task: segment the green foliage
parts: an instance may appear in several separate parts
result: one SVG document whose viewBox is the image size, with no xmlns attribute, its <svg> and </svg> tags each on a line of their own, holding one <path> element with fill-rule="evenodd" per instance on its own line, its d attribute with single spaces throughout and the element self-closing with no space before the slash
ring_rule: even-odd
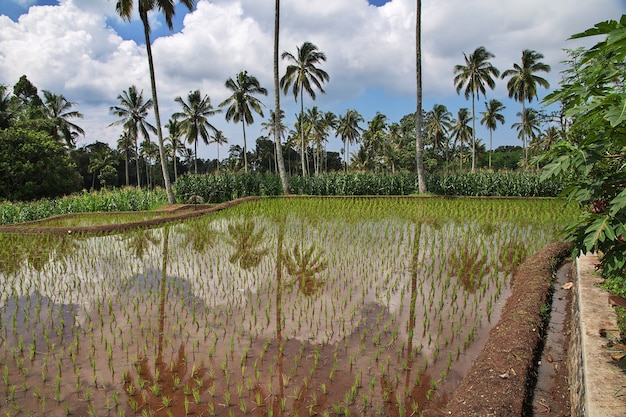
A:
<svg viewBox="0 0 626 417">
<path fill-rule="evenodd" d="M 241 174 L 243 173 L 231 174 L 226 173 L 215 175 L 187 175 L 178 179 L 174 186 L 174 191 L 177 201 L 185 203 L 193 196 L 198 196 L 202 197 L 205 203 L 219 203 L 239 198 L 250 196 L 274 196 L 282 194 L 282 190 L 279 177 L 277 175 L 265 174 Z"/>
<path fill-rule="evenodd" d="M 29 202 L 5 202 L 0 205 L 0 224 L 10 224 L 41 219 L 55 215 L 72 213 L 150 210 L 167 203 L 167 197 L 163 189 L 148 190 L 129 187 L 123 189 L 113 190 L 104 190 L 97 192 L 85 192 L 57 199 L 47 199 Z"/>
<path fill-rule="evenodd" d="M 571 240 L 575 242 L 575 254 L 593 252 L 602 253 L 603 274 L 608 277 L 623 275 L 626 264 L 626 173 L 623 168 L 626 157 L 626 117 L 623 110 L 626 99 L 626 91 L 623 87 L 626 76 L 624 69 L 626 62 L 626 14 L 618 21 L 603 22 L 573 38 L 601 35 L 605 38 L 589 50 L 570 51 L 570 66 L 560 88 L 546 98 L 547 103 L 562 103 L 566 116 L 571 120 L 566 138 L 555 146 L 546 157 L 550 162 L 545 166 L 542 178 L 551 178 L 565 174 L 573 174 L 573 180 L 563 193 L 571 200 L 576 201 L 587 211 L 566 228 Z"/>
<path fill-rule="evenodd" d="M 435 176 L 431 177 L 428 188 L 433 194 L 456 196 L 505 196 L 528 197 L 554 197 L 559 195 L 563 188 L 563 179 L 555 178 L 550 181 L 541 181 L 539 175 L 527 172 L 501 173 L 478 172 L 476 173 L 464 173 L 441 177 Z"/>
<path fill-rule="evenodd" d="M 433 194 L 452 196 L 510 196 L 533 197 L 555 197 L 563 190 L 562 181 L 557 178 L 550 181 L 541 182 L 538 174 L 528 173 L 499 173 L 480 172 L 449 175 L 432 175 L 427 177 L 428 188 Z M 341 174 L 335 173 L 309 177 L 294 176 L 289 178 L 289 186 L 293 193 L 298 195 L 345 196 L 372 195 L 376 196 L 393 195 L 408 195 L 417 193 L 417 174 L 403 174 L 387 175 L 367 173 Z M 186 202 L 193 195 L 201 196 L 208 203 L 219 203 L 242 197 L 255 195 L 264 196 L 274 196 L 283 194 L 278 176 L 270 174 L 222 174 L 218 175 L 188 175 L 179 179 L 175 185 L 175 191 L 178 202 Z"/>
<path fill-rule="evenodd" d="M 0 199 L 19 200 L 28 200 L 53 197 L 77 191 L 80 187 L 81 179 L 61 143 L 43 131 L 37 131 L 19 128 L 9 128 L 0 132 L 0 182 Z"/>
</svg>

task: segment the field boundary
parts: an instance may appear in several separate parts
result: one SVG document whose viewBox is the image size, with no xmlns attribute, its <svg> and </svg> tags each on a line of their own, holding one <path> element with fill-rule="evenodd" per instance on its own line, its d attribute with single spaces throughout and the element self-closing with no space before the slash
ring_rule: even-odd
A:
<svg viewBox="0 0 626 417">
<path fill-rule="evenodd" d="M 512 291 L 504 306 L 500 320 L 490 333 L 487 342 L 472 366 L 463 379 L 445 410 L 445 414 L 464 417 L 485 417 L 489 416 L 516 417 L 523 415 L 532 394 L 529 390 L 536 366 L 535 359 L 541 343 L 541 328 L 544 318 L 541 313 L 542 308 L 549 302 L 553 274 L 561 261 L 569 256 L 572 248 L 571 243 L 555 243 L 545 247 L 524 262 L 513 278 Z"/>
<path fill-rule="evenodd" d="M 246 202 L 258 200 L 262 197 L 252 196 L 234 200 L 220 204 L 207 206 L 205 205 L 195 205 L 191 204 L 182 206 L 177 206 L 172 212 L 177 213 L 140 221 L 93 226 L 73 227 L 55 227 L 37 226 L 37 224 L 51 219 L 69 217 L 75 216 L 81 213 L 73 213 L 54 216 L 43 219 L 17 224 L 0 226 L 0 233 L 17 233 L 36 234 L 47 233 L 61 235 L 77 233 L 98 233 L 115 232 L 123 230 L 144 227 L 154 227 L 169 223 L 203 215 L 208 213 L 220 211 L 240 204 Z M 95 214 L 93 211 L 86 214 Z M 167 211 L 162 208 L 161 211 Z"/>
</svg>

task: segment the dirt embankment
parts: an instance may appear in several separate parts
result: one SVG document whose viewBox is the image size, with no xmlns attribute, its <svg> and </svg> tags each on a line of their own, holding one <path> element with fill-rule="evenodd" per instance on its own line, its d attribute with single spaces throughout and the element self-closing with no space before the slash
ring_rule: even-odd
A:
<svg viewBox="0 0 626 417">
<path fill-rule="evenodd" d="M 536 359 L 542 336 L 541 331 L 544 320 L 543 314 L 549 306 L 552 277 L 557 265 L 571 253 L 571 244 L 560 243 L 549 245 L 527 260 L 515 275 L 511 294 L 504 307 L 500 321 L 490 332 L 489 339 L 470 370 L 464 378 L 442 415 L 481 417 L 495 416 L 502 417 L 518 417 L 523 415 L 532 394 L 532 383 L 534 376 Z"/>
</svg>

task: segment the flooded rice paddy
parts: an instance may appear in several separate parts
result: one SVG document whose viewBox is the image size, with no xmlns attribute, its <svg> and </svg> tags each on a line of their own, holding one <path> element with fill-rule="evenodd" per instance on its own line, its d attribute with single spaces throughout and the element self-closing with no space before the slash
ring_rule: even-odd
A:
<svg viewBox="0 0 626 417">
<path fill-rule="evenodd" d="M 3 415 L 146 416 L 417 415 L 445 404 L 482 345 L 508 294 L 511 276 L 523 259 L 555 239 L 557 230 L 576 213 L 556 200 L 373 199 L 275 199 L 246 203 L 227 210 L 157 228 L 129 230 L 123 233 L 92 235 L 3 234 L 0 241 L 0 409 Z"/>
</svg>

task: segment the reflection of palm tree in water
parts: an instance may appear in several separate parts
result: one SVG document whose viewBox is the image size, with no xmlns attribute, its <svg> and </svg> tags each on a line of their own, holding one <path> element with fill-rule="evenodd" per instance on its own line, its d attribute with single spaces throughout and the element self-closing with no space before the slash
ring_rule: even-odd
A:
<svg viewBox="0 0 626 417">
<path fill-rule="evenodd" d="M 205 227 L 200 227 L 195 223 L 188 223 L 185 225 L 184 238 L 185 245 L 190 246 L 195 252 L 202 253 L 208 247 L 212 247 L 216 239 L 216 231 Z"/>
<path fill-rule="evenodd" d="M 279 348 L 278 357 L 279 395 L 278 393 L 277 403 L 278 407 L 276 408 L 281 416 L 283 408 L 279 406 L 284 400 L 284 384 L 282 380 L 284 372 L 283 355 L 282 324 L 282 287 L 283 243 L 285 231 L 285 217 L 282 217 L 279 221 L 279 227 L 277 243 L 276 258 L 276 334 Z"/>
<path fill-rule="evenodd" d="M 8 275 L 17 272 L 23 265 L 25 260 L 31 267 L 37 271 L 41 271 L 48 263 L 53 255 L 56 261 L 64 258 L 77 248 L 76 240 L 72 237 L 65 235 L 43 234 L 34 235 L 26 234 L 0 234 L 0 239 L 8 244 L 5 246 L 12 249 L 8 251 L 0 252 L 0 272 Z"/>
<path fill-rule="evenodd" d="M 201 408 L 197 400 L 198 396 L 209 388 L 204 379 L 206 372 L 204 368 L 193 367 L 189 375 L 184 343 L 180 345 L 176 361 L 168 363 L 164 360 L 165 306 L 167 295 L 167 269 L 169 250 L 169 236 L 170 226 L 164 226 L 161 273 L 159 288 L 158 333 L 154 371 L 152 375 L 147 358 L 141 356 L 135 365 L 137 381 L 128 375 L 124 382 L 124 390 L 129 396 L 129 403 L 134 410 L 146 410 L 153 416 L 185 415 L 189 413 L 199 413 Z M 156 242 L 156 237 L 152 235 L 154 239 L 149 241 Z"/>
<path fill-rule="evenodd" d="M 265 228 L 255 231 L 256 225 L 254 221 L 249 218 L 239 223 L 228 225 L 229 235 L 225 241 L 233 247 L 234 251 L 228 259 L 233 264 L 239 263 L 239 266 L 243 269 L 249 269 L 258 265 L 263 257 L 269 253 L 269 249 L 260 247 L 265 237 Z"/>
<path fill-rule="evenodd" d="M 154 235 L 154 230 L 148 229 L 138 229 L 129 234 L 124 234 L 122 238 L 124 240 L 127 242 L 128 249 L 133 253 L 136 258 L 140 259 L 144 257 L 148 249 L 152 245 L 156 245 L 159 241 L 158 237 Z"/>
<path fill-rule="evenodd" d="M 305 250 L 302 243 L 295 243 L 292 250 L 285 250 L 282 255 L 287 272 L 294 278 L 302 292 L 308 296 L 316 293 L 321 289 L 322 281 L 315 276 L 328 268 L 328 263 L 324 258 L 324 251 L 318 250 L 316 244 L 312 243 Z"/>
</svg>

